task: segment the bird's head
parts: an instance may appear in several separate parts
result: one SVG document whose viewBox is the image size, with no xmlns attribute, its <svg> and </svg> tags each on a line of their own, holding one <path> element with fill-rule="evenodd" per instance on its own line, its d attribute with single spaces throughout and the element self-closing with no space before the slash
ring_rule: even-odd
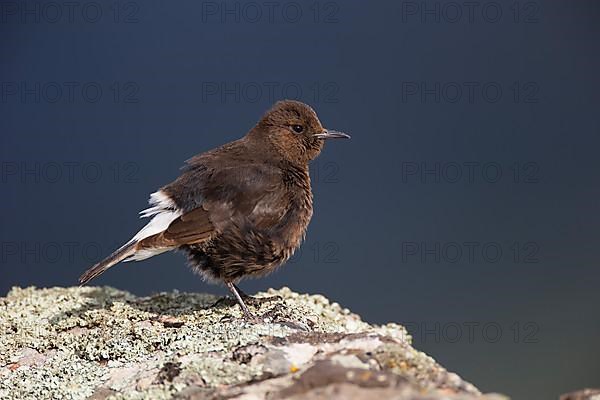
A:
<svg viewBox="0 0 600 400">
<path fill-rule="evenodd" d="M 262 118 L 256 126 L 255 133 L 265 140 L 272 144 L 276 151 L 290 162 L 307 163 L 317 157 L 321 151 L 325 140 L 333 138 L 351 138 L 347 134 L 327 129 L 323 127 L 314 110 L 309 106 L 301 102 L 290 100 L 284 100 L 276 103 Z"/>
</svg>

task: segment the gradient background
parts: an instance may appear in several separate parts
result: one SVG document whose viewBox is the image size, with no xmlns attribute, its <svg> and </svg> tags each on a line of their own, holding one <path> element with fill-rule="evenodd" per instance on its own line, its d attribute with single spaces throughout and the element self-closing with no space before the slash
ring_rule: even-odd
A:
<svg viewBox="0 0 600 400">
<path fill-rule="evenodd" d="M 375 323 L 394 321 L 408 325 L 417 346 L 483 390 L 507 393 L 515 399 L 549 399 L 574 389 L 600 385 L 599 196 L 599 4 L 593 1 L 475 2 L 472 16 L 462 2 L 392 2 L 339 1 L 266 3 L 181 1 L 75 3 L 72 15 L 61 3 L 3 2 L 0 17 L 1 233 L 0 295 L 14 286 L 73 285 L 82 271 L 134 234 L 144 223 L 136 218 L 152 191 L 175 178 L 185 158 L 242 136 L 277 98 L 297 98 L 313 105 L 326 126 L 353 134 L 353 140 L 328 143 L 320 158 L 312 165 L 316 208 L 304 246 L 289 264 L 271 277 L 241 284 L 249 292 L 287 285 L 299 292 L 322 293 Z M 94 282 L 143 294 L 174 289 L 224 294 L 225 290 L 192 277 L 181 254 L 165 254 L 144 262 L 121 265 Z"/>
</svg>

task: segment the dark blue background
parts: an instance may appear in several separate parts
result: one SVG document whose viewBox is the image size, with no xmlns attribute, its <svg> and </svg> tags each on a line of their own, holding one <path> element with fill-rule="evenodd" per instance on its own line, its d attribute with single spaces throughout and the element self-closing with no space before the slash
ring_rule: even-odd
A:
<svg viewBox="0 0 600 400">
<path fill-rule="evenodd" d="M 3 2 L 0 24 L 0 115 L 2 176 L 1 265 L 0 294 L 15 286 L 74 285 L 81 271 L 131 237 L 142 225 L 136 213 L 145 207 L 148 194 L 176 177 L 185 158 L 242 136 L 274 101 L 287 96 L 311 103 L 326 126 L 353 134 L 352 141 L 330 143 L 313 166 L 315 212 L 304 246 L 290 263 L 273 276 L 241 284 L 249 292 L 286 285 L 299 292 L 321 293 L 376 323 L 394 321 L 407 324 L 420 348 L 485 391 L 503 392 L 522 400 L 548 399 L 573 389 L 600 385 L 599 254 L 599 87 L 598 3 L 591 1 L 477 2 L 471 19 L 463 2 L 461 18 L 446 2 L 376 2 L 354 1 L 279 3 L 271 16 L 265 3 L 226 2 L 230 13 L 219 14 L 225 2 L 154 2 L 78 3 L 72 14 L 42 2 Z M 95 281 L 141 294 L 173 290 L 226 293 L 191 276 L 180 254 L 166 254 L 141 263 L 120 265 Z"/>
</svg>

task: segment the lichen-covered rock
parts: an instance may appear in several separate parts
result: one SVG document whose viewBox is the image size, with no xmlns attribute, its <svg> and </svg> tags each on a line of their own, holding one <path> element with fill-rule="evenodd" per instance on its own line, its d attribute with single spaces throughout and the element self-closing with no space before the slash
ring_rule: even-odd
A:
<svg viewBox="0 0 600 400">
<path fill-rule="evenodd" d="M 441 367 L 431 358 L 411 346 L 411 338 L 402 326 L 394 324 L 375 326 L 365 323 L 356 315 L 319 295 L 300 295 L 285 288 L 262 293 L 258 297 L 280 296 L 253 309 L 265 323 L 256 324 L 243 321 L 238 306 L 214 305 L 217 297 L 204 294 L 162 293 L 154 296 L 140 298 L 112 288 L 86 287 L 82 288 L 21 289 L 16 287 L 4 298 L 0 298 L 0 398 L 17 399 L 189 399 L 368 399 L 376 398 L 422 400 L 497 400 L 506 398 L 496 394 L 481 395 L 475 387 Z"/>
<path fill-rule="evenodd" d="M 584 389 L 582 390 L 562 395 L 559 400 L 600 400 L 600 389 Z"/>
</svg>

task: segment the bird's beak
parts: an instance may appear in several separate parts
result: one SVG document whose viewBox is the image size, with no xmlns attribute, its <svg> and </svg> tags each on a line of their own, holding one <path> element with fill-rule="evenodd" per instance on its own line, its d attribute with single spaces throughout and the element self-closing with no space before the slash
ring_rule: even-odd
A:
<svg viewBox="0 0 600 400">
<path fill-rule="evenodd" d="M 321 139 L 344 138 L 348 139 L 352 137 L 347 134 L 337 131 L 326 129 L 321 133 L 313 135 L 315 137 Z"/>
</svg>

